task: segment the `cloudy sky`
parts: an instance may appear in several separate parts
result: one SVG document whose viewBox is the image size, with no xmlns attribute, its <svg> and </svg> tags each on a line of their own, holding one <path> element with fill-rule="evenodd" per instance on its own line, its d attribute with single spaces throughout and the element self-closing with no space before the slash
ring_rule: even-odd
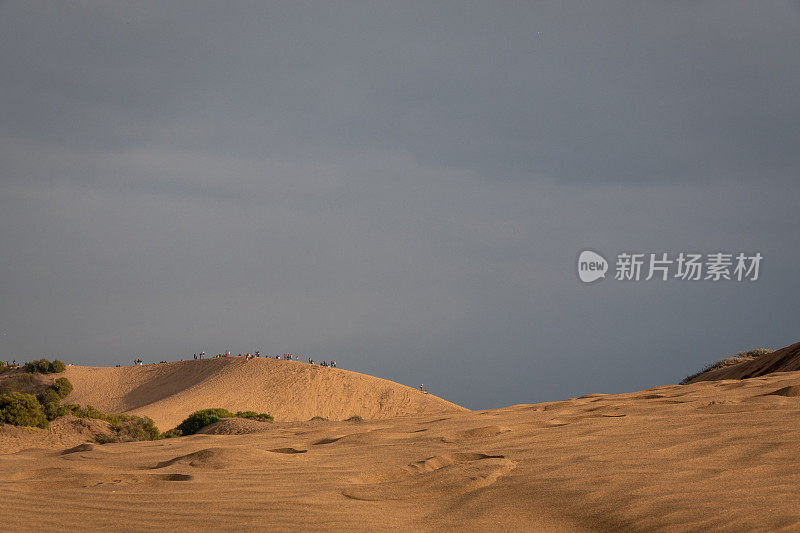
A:
<svg viewBox="0 0 800 533">
<path fill-rule="evenodd" d="M 5 2 L 0 10 L 0 359 L 55 358 L 90 366 L 191 357 L 194 352 L 295 352 L 338 361 L 340 366 L 418 386 L 473 409 L 551 400 L 593 392 L 623 392 L 676 381 L 714 359 L 749 347 L 779 347 L 799 341 L 800 115 L 800 6 L 789 2 L 619 3 L 315 2 Z M 618 252 L 762 252 L 763 262 L 758 282 L 602 281 L 584 286 L 576 276 L 576 256 L 589 247 L 613 261 Z"/>
</svg>

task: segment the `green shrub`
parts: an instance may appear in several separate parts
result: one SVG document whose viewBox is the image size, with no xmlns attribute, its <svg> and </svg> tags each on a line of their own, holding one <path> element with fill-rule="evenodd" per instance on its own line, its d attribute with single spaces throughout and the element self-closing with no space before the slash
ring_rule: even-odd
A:
<svg viewBox="0 0 800 533">
<path fill-rule="evenodd" d="M 67 408 L 60 405 L 61 398 L 53 388 L 49 388 L 37 395 L 37 399 L 41 405 L 43 413 L 48 420 L 53 420 L 58 417 L 66 414 Z"/>
<path fill-rule="evenodd" d="M 0 422 L 16 425 L 44 428 L 48 427 L 48 421 L 38 400 L 33 395 L 13 392 L 11 392 L 0 395 Z"/>
<path fill-rule="evenodd" d="M 223 418 L 233 417 L 234 415 L 225 409 L 219 408 L 212 408 L 197 411 L 193 413 L 182 422 L 175 429 L 179 430 L 182 435 L 190 435 L 195 433 L 204 427 L 209 425 Z"/>
<path fill-rule="evenodd" d="M 7 370 L 8 370 L 8 366 L 4 361 L 0 361 L 0 374 L 1 374 Z"/>
<path fill-rule="evenodd" d="M 120 439 L 124 441 L 137 440 L 135 441 L 152 440 L 157 440 L 161 434 L 151 418 L 147 417 L 142 417 L 130 415 L 109 415 L 111 418 L 110 422 L 112 428 Z"/>
<path fill-rule="evenodd" d="M 324 417 L 320 416 L 315 416 L 311 418 L 310 421 L 319 420 L 327 421 L 328 419 Z"/>
<path fill-rule="evenodd" d="M 107 415 L 90 405 L 85 406 L 87 407 L 82 407 L 76 404 L 70 404 L 70 409 L 72 413 L 79 418 L 96 419 L 105 419 Z"/>
<path fill-rule="evenodd" d="M 25 372 L 32 373 L 48 373 L 50 366 L 50 362 L 45 359 L 31 361 L 26 363 L 23 368 Z"/>
<path fill-rule="evenodd" d="M 223 408 L 211 408 L 197 411 L 193 413 L 182 422 L 177 427 L 162 434 L 160 438 L 171 438 L 190 435 L 194 434 L 201 429 L 223 418 L 230 418 L 234 417 L 262 421 L 269 421 L 275 418 L 267 413 L 258 413 L 254 411 L 239 411 L 234 414 Z"/>
<path fill-rule="evenodd" d="M 161 434 L 151 418 L 147 417 L 141 417 L 133 415 L 119 414 L 106 414 L 90 405 L 84 407 L 74 404 L 68 404 L 65 409 L 71 411 L 73 415 L 79 418 L 94 419 L 104 420 L 109 423 L 115 434 L 108 442 L 116 441 L 117 442 L 124 441 L 157 440 Z M 98 442 L 103 443 L 100 439 Z"/>
<path fill-rule="evenodd" d="M 73 386 L 67 378 L 62 377 L 57 379 L 56 379 L 51 388 L 53 390 L 57 393 L 60 399 L 62 399 L 69 395 L 73 390 Z"/>
<path fill-rule="evenodd" d="M 52 362 L 46 359 L 39 359 L 26 363 L 24 367 L 25 372 L 32 373 L 48 374 L 53 373 L 60 373 L 65 371 L 66 365 L 57 359 Z"/>
<path fill-rule="evenodd" d="M 249 419 L 261 421 L 267 421 L 275 419 L 272 415 L 265 413 L 257 413 L 253 411 L 239 411 L 234 415 L 238 418 Z"/>
</svg>

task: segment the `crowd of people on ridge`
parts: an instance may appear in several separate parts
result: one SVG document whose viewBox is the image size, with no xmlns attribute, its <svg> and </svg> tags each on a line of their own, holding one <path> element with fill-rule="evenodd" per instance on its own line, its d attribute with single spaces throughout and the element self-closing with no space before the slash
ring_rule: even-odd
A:
<svg viewBox="0 0 800 533">
<path fill-rule="evenodd" d="M 256 352 L 243 354 L 239 352 L 238 357 L 244 357 L 246 361 L 255 358 L 260 358 L 260 357 L 291 361 L 301 361 L 301 356 L 296 354 L 286 353 L 282 355 L 263 355 L 257 350 Z M 221 358 L 234 357 L 229 350 L 209 357 L 210 358 Z M 322 361 L 319 366 L 335 368 L 337 367 L 336 361 L 332 360 L 330 362 Z M 195 360 L 204 359 L 206 356 L 205 352 L 202 352 L 193 354 L 193 359 Z M 139 357 L 133 361 L 135 366 L 140 366 L 144 363 Z M 310 357 L 308 359 L 308 363 L 314 365 L 315 361 Z M 167 363 L 167 361 L 163 360 L 159 363 Z"/>
</svg>

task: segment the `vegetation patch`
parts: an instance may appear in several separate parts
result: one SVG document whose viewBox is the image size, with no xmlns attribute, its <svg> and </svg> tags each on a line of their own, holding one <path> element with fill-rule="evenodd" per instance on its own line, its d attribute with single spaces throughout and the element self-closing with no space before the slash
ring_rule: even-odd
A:
<svg viewBox="0 0 800 533">
<path fill-rule="evenodd" d="M 739 352 L 734 356 L 728 357 L 708 365 L 700 371 L 686 377 L 679 383 L 682 385 L 688 384 L 692 380 L 701 375 L 712 370 L 732 366 L 751 361 L 759 357 L 773 352 L 773 350 L 760 348 Z"/>
<path fill-rule="evenodd" d="M 70 403 L 66 408 L 75 416 L 80 418 L 104 420 L 110 424 L 113 435 L 96 435 L 95 437 L 99 443 L 157 440 L 161 435 L 153 420 L 148 417 L 141 417 L 133 415 L 119 414 L 106 414 L 90 405 L 83 407 Z"/>
<path fill-rule="evenodd" d="M 160 438 L 166 439 L 169 438 L 176 438 L 182 436 L 181 432 L 176 428 L 167 431 L 161 434 Z"/>
<path fill-rule="evenodd" d="M 252 411 L 238 411 L 234 416 L 238 418 L 249 419 L 260 421 L 270 421 L 274 419 L 274 417 L 267 413 L 259 413 Z"/>
<path fill-rule="evenodd" d="M 48 425 L 48 420 L 42 408 L 42 406 L 35 396 L 30 394 L 15 392 L 0 394 L 0 422 L 13 425 L 46 428 Z"/>
<path fill-rule="evenodd" d="M 67 378 L 62 377 L 57 379 L 50 387 L 53 391 L 55 391 L 59 398 L 62 399 L 69 395 L 73 390 L 73 386 Z"/>
<path fill-rule="evenodd" d="M 48 422 L 60 417 L 71 414 L 80 419 L 98 419 L 109 423 L 110 434 L 102 433 L 94 435 L 98 443 L 149 440 L 160 439 L 160 433 L 151 418 L 120 414 L 106 414 L 90 405 L 83 407 L 76 404 L 61 405 L 61 401 L 73 391 L 73 384 L 66 378 L 62 377 L 57 379 L 51 384 L 43 389 L 42 377 L 37 377 L 38 371 L 31 374 L 21 374 L 5 380 L 3 385 L 4 389 L 14 387 L 17 391 L 0 390 L 0 422 L 15 425 L 44 428 L 48 427 Z M 19 390 L 40 391 L 35 396 L 26 392 L 18 392 Z M 32 362 L 43 367 L 43 362 Z"/>
<path fill-rule="evenodd" d="M 65 378 L 60 378 L 42 390 L 43 383 L 41 378 L 37 378 L 30 374 L 21 374 L 5 380 L 0 391 L 0 395 L 3 399 L 2 410 L 0 417 L 0 422 L 16 425 L 44 428 L 48 427 L 48 422 L 68 413 L 68 408 L 60 404 L 61 400 L 73 390 L 72 384 Z M 31 392 L 40 391 L 35 397 Z"/>
<path fill-rule="evenodd" d="M 162 438 L 174 438 L 174 437 L 191 435 L 196 433 L 203 428 L 218 421 L 223 418 L 230 418 L 235 417 L 260 421 L 268 421 L 273 420 L 273 416 L 266 413 L 259 413 L 252 411 L 240 411 L 234 414 L 223 408 L 211 408 L 197 411 L 193 413 L 182 422 L 177 427 L 162 434 Z"/>
<path fill-rule="evenodd" d="M 47 374 L 64 372 L 66 368 L 65 364 L 59 360 L 50 361 L 46 359 L 40 359 L 26 363 L 23 368 L 25 372 L 32 373 Z"/>
<path fill-rule="evenodd" d="M 47 378 L 41 375 L 15 372 L 4 376 L 0 382 L 0 393 L 17 392 L 26 393 L 36 395 L 47 387 Z"/>
<path fill-rule="evenodd" d="M 222 408 L 211 408 L 197 411 L 193 413 L 182 422 L 175 428 L 182 436 L 194 434 L 201 429 L 223 418 L 233 417 L 234 414 Z"/>
<path fill-rule="evenodd" d="M 52 420 L 66 414 L 68 410 L 67 407 L 60 404 L 61 399 L 56 391 L 52 388 L 48 388 L 36 396 L 37 399 L 47 420 Z"/>
</svg>

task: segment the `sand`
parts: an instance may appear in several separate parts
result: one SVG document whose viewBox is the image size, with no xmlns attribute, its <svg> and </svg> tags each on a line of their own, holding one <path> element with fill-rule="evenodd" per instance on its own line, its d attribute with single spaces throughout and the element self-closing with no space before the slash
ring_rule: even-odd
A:
<svg viewBox="0 0 800 533">
<path fill-rule="evenodd" d="M 430 394 L 387 380 L 338 368 L 322 367 L 301 362 L 259 358 L 248 360 L 238 357 L 232 357 L 124 367 L 68 367 L 65 375 L 76 388 L 64 401 L 86 405 L 92 405 L 104 412 L 125 413 L 151 417 L 162 431 L 173 428 L 194 411 L 206 408 L 221 407 L 233 412 L 244 410 L 266 412 L 283 421 L 306 421 L 315 416 L 336 420 L 342 420 L 356 415 L 366 419 L 381 419 L 412 414 L 461 411 L 463 408 Z"/>
<path fill-rule="evenodd" d="M 175 530 L 339 530 L 686 531 L 797 531 L 800 527 L 800 404 L 800 372 L 785 372 L 743 380 L 703 381 L 685 386 L 669 385 L 627 394 L 592 394 L 562 401 L 470 412 L 430 398 L 432 411 L 357 422 L 225 420 L 195 436 L 158 441 L 82 446 L 36 439 L 41 430 L 28 430 L 28 446 L 0 455 L 0 489 L 4 530 L 137 530 L 153 528 Z M 134 403 L 137 387 L 148 399 L 189 397 L 193 387 L 208 387 L 209 378 L 195 379 L 185 392 L 138 385 L 122 391 L 113 401 Z M 70 369 L 70 377 L 105 373 L 109 370 Z"/>
</svg>

